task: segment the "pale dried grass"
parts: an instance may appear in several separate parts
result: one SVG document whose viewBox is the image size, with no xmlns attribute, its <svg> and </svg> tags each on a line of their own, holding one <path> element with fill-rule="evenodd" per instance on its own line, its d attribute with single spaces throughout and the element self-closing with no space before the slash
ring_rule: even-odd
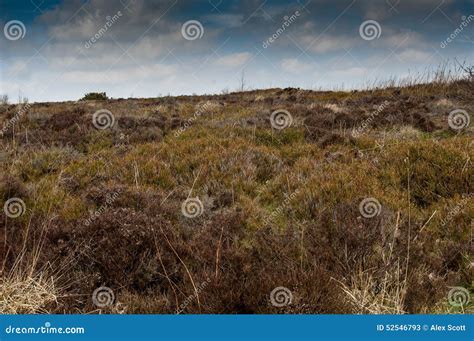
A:
<svg viewBox="0 0 474 341">
<path fill-rule="evenodd" d="M 402 314 L 406 313 L 403 308 L 406 294 L 405 283 L 399 266 L 397 265 L 393 272 L 386 272 L 382 280 L 377 280 L 369 272 L 360 271 L 352 277 L 349 284 L 339 282 L 347 300 L 353 307 L 353 313 L 360 314 Z"/>
<path fill-rule="evenodd" d="M 52 277 L 48 277 L 40 273 L 32 276 L 19 271 L 5 278 L 0 278 L 0 314 L 27 314 L 48 313 L 47 306 L 57 301 L 58 293 L 58 289 Z"/>
</svg>

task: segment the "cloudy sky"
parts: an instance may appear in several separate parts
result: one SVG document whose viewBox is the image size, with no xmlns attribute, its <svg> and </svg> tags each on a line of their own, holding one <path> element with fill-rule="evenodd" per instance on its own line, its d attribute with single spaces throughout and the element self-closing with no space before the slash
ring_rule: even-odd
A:
<svg viewBox="0 0 474 341">
<path fill-rule="evenodd" d="M 474 61 L 474 0 L 307 0 L 285 1 L 255 0 L 234 1 L 222 0 L 116 0 L 0 0 L 0 24 L 3 29 L 0 39 L 0 94 L 7 94 L 14 102 L 19 92 L 33 101 L 78 100 L 85 92 L 104 91 L 111 97 L 155 97 L 159 95 L 219 93 L 226 88 L 231 91 L 238 88 L 243 73 L 247 88 L 294 87 L 325 89 L 360 87 L 374 80 L 423 72 L 447 59 Z"/>
</svg>

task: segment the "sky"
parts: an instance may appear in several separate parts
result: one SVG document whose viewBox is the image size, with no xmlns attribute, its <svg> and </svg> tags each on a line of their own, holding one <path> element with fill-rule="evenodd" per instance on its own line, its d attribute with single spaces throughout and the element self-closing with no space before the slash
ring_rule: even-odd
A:
<svg viewBox="0 0 474 341">
<path fill-rule="evenodd" d="M 240 88 L 251 89 L 282 87 L 298 87 L 308 89 L 350 89 L 363 87 L 375 81 L 424 73 L 447 60 L 474 61 L 474 0 L 307 0 L 285 1 L 255 0 L 175 0 L 157 1 L 147 0 L 0 0 L 0 90 L 0 94 L 7 94 L 13 103 L 22 95 L 35 102 L 77 100 L 89 92 L 106 92 L 109 97 L 119 98 L 222 93 Z"/>
</svg>

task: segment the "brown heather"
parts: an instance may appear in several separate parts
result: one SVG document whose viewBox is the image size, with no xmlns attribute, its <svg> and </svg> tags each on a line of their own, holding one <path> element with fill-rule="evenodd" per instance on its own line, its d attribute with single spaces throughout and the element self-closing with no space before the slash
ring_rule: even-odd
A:
<svg viewBox="0 0 474 341">
<path fill-rule="evenodd" d="M 108 99 L 32 104 L 2 136 L 0 195 L 3 203 L 14 196 L 26 202 L 26 212 L 18 218 L 9 218 L 2 212 L 0 227 L 0 313 L 177 313 L 253 313 L 447 313 L 472 312 L 473 296 L 469 307 L 451 307 L 446 300 L 451 287 L 460 286 L 472 291 L 474 270 L 472 235 L 474 206 L 472 196 L 474 183 L 472 126 L 456 132 L 448 127 L 448 113 L 457 108 L 474 115 L 473 81 L 461 80 L 399 87 L 391 86 L 364 91 L 342 92 L 275 89 L 211 96 L 187 96 L 150 99 Z M 91 299 L 93 291 L 102 285 L 113 289 L 116 303 L 106 308 L 95 307 Z M 288 287 L 294 296 L 291 305 L 280 308 L 270 304 L 269 293 L 277 286 Z M 115 127 L 98 131 L 92 124 L 93 113 L 100 109 L 108 109 L 115 115 Z M 293 117 L 293 125 L 282 130 L 271 129 L 270 116 L 275 109 L 287 109 Z M 180 205 L 189 197 L 199 197 L 205 210 L 196 219 L 183 216 Z M 361 200 L 373 196 L 381 203 L 381 214 L 365 219 L 359 210 Z M 8 123 L 20 109 L 17 105 L 1 105 L 0 126 Z M 365 127 L 353 136 L 351 132 L 365 122 Z"/>
</svg>

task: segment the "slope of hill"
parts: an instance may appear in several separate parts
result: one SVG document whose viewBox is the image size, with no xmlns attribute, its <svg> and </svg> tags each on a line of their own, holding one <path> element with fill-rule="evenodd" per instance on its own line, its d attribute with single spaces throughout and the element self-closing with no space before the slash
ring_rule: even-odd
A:
<svg viewBox="0 0 474 341">
<path fill-rule="evenodd" d="M 472 243 L 473 191 L 473 128 L 469 124 L 474 110 L 473 81 L 462 81 L 349 92 L 317 92 L 290 88 L 255 91 L 215 96 L 192 96 L 35 104 L 1 106 L 2 139 L 0 192 L 3 207 L 0 229 L 0 312 L 113 313 L 417 313 L 466 312 L 472 309 L 473 247 Z"/>
</svg>

